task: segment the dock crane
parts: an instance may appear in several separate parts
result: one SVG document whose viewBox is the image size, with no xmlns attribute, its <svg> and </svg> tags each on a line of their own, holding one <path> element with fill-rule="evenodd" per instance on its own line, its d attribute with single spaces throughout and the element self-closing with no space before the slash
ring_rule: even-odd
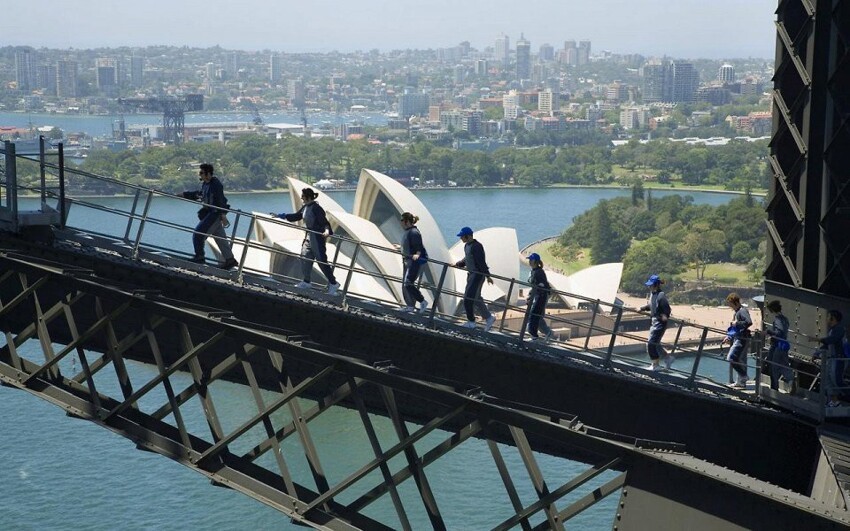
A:
<svg viewBox="0 0 850 531">
<path fill-rule="evenodd" d="M 163 134 L 165 143 L 178 145 L 182 143 L 184 137 L 185 121 L 185 113 L 203 110 L 203 102 L 204 96 L 200 94 L 191 94 L 180 97 L 159 97 L 135 98 L 122 98 L 117 101 L 126 109 L 130 108 L 163 113 Z"/>
</svg>

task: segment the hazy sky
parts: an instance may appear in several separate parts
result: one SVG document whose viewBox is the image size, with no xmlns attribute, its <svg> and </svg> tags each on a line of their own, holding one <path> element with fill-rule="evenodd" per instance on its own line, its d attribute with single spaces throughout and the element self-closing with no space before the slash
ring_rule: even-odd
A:
<svg viewBox="0 0 850 531">
<path fill-rule="evenodd" d="M 84 0 L 76 3 L 53 0 L 10 1 L 0 12 L 0 45 L 26 45 L 56 48 L 86 48 L 161 44 L 203 47 L 218 45 L 229 49 L 297 52 L 450 47 L 466 39 L 478 50 L 491 45 L 501 32 L 510 36 L 512 48 L 522 32 L 536 51 L 543 42 L 560 48 L 566 39 L 590 39 L 594 50 L 694 58 L 751 57 L 773 58 L 775 45 L 774 20 L 778 0 L 542 0 L 525 2 L 514 0 L 356 0 L 235 0 L 226 2 L 218 0 Z"/>
</svg>

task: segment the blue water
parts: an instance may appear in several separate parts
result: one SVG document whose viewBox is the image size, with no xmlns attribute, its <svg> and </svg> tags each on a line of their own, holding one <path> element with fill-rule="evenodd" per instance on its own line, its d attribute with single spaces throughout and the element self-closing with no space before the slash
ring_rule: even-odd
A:
<svg viewBox="0 0 850 531">
<path fill-rule="evenodd" d="M 59 409 L 24 392 L 0 387 L 0 526 L 4 529 L 129 529 L 300 529 L 279 513 L 236 492 L 211 486 L 202 476 L 157 455 L 136 450 L 132 442 L 90 423 L 69 418 Z M 512 190 L 432 190 L 416 192 L 443 229 L 447 242 L 452 243 L 458 227 L 512 226 L 516 228 L 521 246 L 560 232 L 576 215 L 593 206 L 598 200 L 631 194 L 629 190 L 590 189 Z M 504 509 L 510 506 L 486 444 L 472 439 L 426 470 L 450 529 L 482 529 L 491 527 L 509 515 Z M 329 449 L 335 452 L 334 465 L 325 461 L 329 477 L 336 481 L 372 456 L 356 412 L 339 409 L 323 415 L 309 426 L 322 455 Z M 256 407 L 249 391 L 233 384 L 217 382 L 211 393 L 226 426 L 233 427 Z M 618 493 L 569 521 L 574 529 L 611 529 Z M 537 455 L 549 488 L 557 487 L 587 468 L 584 464 Z M 232 195 L 230 204 L 245 211 L 278 211 L 290 208 L 286 194 Z M 176 200 L 156 201 L 151 212 L 184 225 L 194 223 L 194 207 Z M 501 447 L 524 503 L 532 503 L 535 495 L 517 453 L 510 447 Z M 401 489 L 415 529 L 431 528 L 410 483 Z M 188 234 L 147 226 L 145 236 L 190 250 Z M 387 498 L 369 509 L 368 514 L 388 524 L 398 526 Z M 372 417 L 384 449 L 393 444 L 391 429 L 385 419 Z M 609 472 L 556 505 L 561 508 L 611 478 Z M 694 192 L 695 202 L 716 205 L 729 201 L 730 195 Z M 141 382 L 155 374 L 151 367 L 132 363 L 131 372 Z M 302 458 L 291 463 L 296 479 L 309 484 Z M 332 197 L 347 209 L 353 204 L 354 192 L 335 192 Z M 105 232 L 123 231 L 123 224 L 113 224 L 108 215 L 101 215 L 100 224 Z M 446 435 L 434 434 L 416 447 L 421 454 Z M 103 205 L 129 207 L 129 198 L 99 199 Z M 71 221 L 92 222 L 82 211 L 71 210 Z M 199 415 L 186 420 L 198 430 L 203 429 L 203 420 Z M 178 375 L 179 389 L 190 380 L 184 375 Z M 72 360 L 66 360 L 62 371 L 69 371 Z M 109 390 L 109 380 L 97 384 Z M 673 192 L 652 192 L 658 196 Z M 143 401 L 143 409 L 153 405 Z"/>
</svg>

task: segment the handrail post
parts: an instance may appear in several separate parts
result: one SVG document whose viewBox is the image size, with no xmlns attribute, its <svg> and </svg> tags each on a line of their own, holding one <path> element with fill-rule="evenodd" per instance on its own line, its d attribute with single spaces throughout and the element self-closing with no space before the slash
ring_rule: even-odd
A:
<svg viewBox="0 0 850 531">
<path fill-rule="evenodd" d="M 524 314 L 519 333 L 518 338 L 518 342 L 521 346 L 522 342 L 523 344 L 525 332 L 527 328 L 530 315 L 529 315 L 532 310 L 531 305 L 528 305 L 525 313 Z"/>
<path fill-rule="evenodd" d="M 237 211 L 232 227 L 231 234 L 229 239 L 229 243 L 231 246 L 231 250 L 235 240 L 235 238 L 239 223 L 241 214 L 241 211 Z M 253 227 L 253 218 L 252 220 L 251 227 Z M 248 234 L 250 237 L 250 229 Z M 246 236 L 246 241 L 248 239 Z"/>
<path fill-rule="evenodd" d="M 239 263 L 237 269 L 237 280 L 240 284 L 244 284 L 244 279 L 243 270 L 244 266 L 247 256 L 248 248 L 250 243 L 250 239 L 246 237 L 243 247 Z M 250 235 L 253 230 L 256 221 L 256 217 L 252 215 L 250 219 L 249 228 L 248 234 Z M 231 247 L 232 250 L 232 244 Z"/>
<path fill-rule="evenodd" d="M 10 141 L 5 141 L 6 161 L 6 175 L 7 199 L 11 208 L 13 229 L 16 233 L 18 230 L 18 203 L 17 199 L 18 195 L 17 166 L 16 145 Z"/>
<path fill-rule="evenodd" d="M 442 292 L 449 265 L 448 263 L 444 263 L 440 276 L 436 290 L 436 295 L 433 302 L 430 313 L 428 321 L 428 325 L 433 328 L 434 324 L 435 316 Z"/>
<path fill-rule="evenodd" d="M 691 373 L 687 381 L 688 385 L 693 388 L 695 387 L 695 381 L 706 340 L 708 333 L 708 328 L 703 328 L 701 337 L 697 352 L 696 358 L 694 361 L 692 368 Z"/>
<path fill-rule="evenodd" d="M 512 278 L 509 285 L 509 288 L 506 294 L 505 303 L 502 314 L 499 328 L 499 332 L 503 331 L 506 318 L 506 313 L 510 304 L 513 288 L 516 280 Z"/>
<path fill-rule="evenodd" d="M 60 228 L 64 229 L 66 221 L 67 214 L 65 200 L 65 175 L 64 152 L 64 147 L 63 143 L 59 143 L 58 148 L 59 183 L 59 200 L 60 222 Z"/>
<path fill-rule="evenodd" d="M 599 304 L 597 299 L 597 304 L 594 304 L 593 308 L 593 312 L 588 328 L 584 346 L 584 351 L 588 351 L 589 342 L 593 329 L 595 322 L 595 320 L 599 310 Z"/>
<path fill-rule="evenodd" d="M 350 266 L 347 273 L 345 282 L 343 288 L 342 299 L 343 305 L 346 302 L 351 280 L 353 275 L 356 262 L 361 246 L 361 242 L 357 241 L 354 251 L 352 255 Z M 337 255 L 339 250 L 340 245 L 337 245 Z"/>
<path fill-rule="evenodd" d="M 341 243 L 337 245 L 336 245 L 334 254 L 333 261 L 330 263 L 331 267 L 336 267 L 336 266 L 341 249 Z M 305 230 L 305 234 L 309 240 L 309 232 L 313 232 L 306 229 Z M 342 242 L 342 240 L 339 241 Z M 359 246 L 359 241 L 358 244 Z"/>
<path fill-rule="evenodd" d="M 137 206 L 141 191 L 141 189 L 137 188 L 134 197 L 130 213 L 128 217 L 128 221 L 124 237 L 124 241 L 129 243 L 129 235 L 131 230 L 132 224 L 135 218 Z"/>
<path fill-rule="evenodd" d="M 616 339 L 621 321 L 623 313 L 623 308 L 618 306 L 618 313 L 612 330 L 611 337 L 605 359 L 604 365 L 609 368 L 611 367 L 611 361 L 615 344 Z"/>
<path fill-rule="evenodd" d="M 142 219 L 141 219 L 134 246 L 132 254 L 132 259 L 138 259 L 140 242 L 142 237 L 145 223 L 148 216 L 149 211 L 153 196 L 153 190 L 149 190 L 148 193 L 143 211 Z"/>
<path fill-rule="evenodd" d="M 45 193 L 46 185 L 46 179 L 45 172 L 46 174 L 45 156 L 46 158 L 45 149 L 45 140 L 43 135 L 39 135 L 39 162 L 40 184 L 40 209 L 44 211 L 46 197 Z"/>
<path fill-rule="evenodd" d="M 751 350 L 755 350 L 756 355 L 755 388 L 755 395 L 760 397 L 760 385 L 762 370 L 764 362 L 761 333 L 757 330 L 753 335 L 751 342 Z"/>
<path fill-rule="evenodd" d="M 672 348 L 668 355 L 674 355 L 678 347 L 678 344 L 682 330 L 684 325 L 684 321 L 679 321 L 679 324 Z"/>
</svg>

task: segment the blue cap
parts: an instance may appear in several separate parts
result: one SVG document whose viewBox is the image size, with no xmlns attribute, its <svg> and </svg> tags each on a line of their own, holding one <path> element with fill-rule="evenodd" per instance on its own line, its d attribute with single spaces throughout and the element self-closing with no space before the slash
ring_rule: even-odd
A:
<svg viewBox="0 0 850 531">
<path fill-rule="evenodd" d="M 540 255 L 537 253 L 531 253 L 527 258 L 527 260 L 541 261 Z"/>
<path fill-rule="evenodd" d="M 470 227 L 466 226 L 466 227 L 461 228 L 458 234 L 457 233 L 457 237 L 468 236 L 469 236 L 473 235 L 473 231 Z"/>
<path fill-rule="evenodd" d="M 656 274 L 652 274 L 645 283 L 646 286 L 652 286 L 661 282 L 661 281 L 660 277 Z"/>
</svg>

